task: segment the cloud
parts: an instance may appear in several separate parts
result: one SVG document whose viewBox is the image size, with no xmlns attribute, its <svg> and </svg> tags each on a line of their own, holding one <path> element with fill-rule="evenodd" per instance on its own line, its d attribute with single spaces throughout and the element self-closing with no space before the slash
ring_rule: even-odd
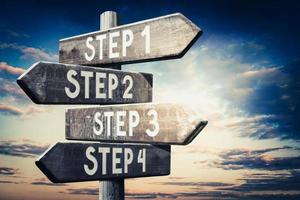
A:
<svg viewBox="0 0 300 200">
<path fill-rule="evenodd" d="M 263 156 L 255 157 L 243 157 L 227 160 L 223 160 L 220 165 L 224 169 L 230 169 L 228 170 L 237 169 L 251 169 L 272 170 L 285 170 L 300 169 L 300 156 L 298 157 L 279 157 L 279 158 L 266 155 L 261 155 Z"/>
<path fill-rule="evenodd" d="M 25 71 L 25 69 L 17 67 L 14 67 L 10 65 L 5 62 L 0 62 L 0 72 L 2 71 L 6 71 L 4 72 L 14 75 L 20 75 L 24 73 Z"/>
<path fill-rule="evenodd" d="M 19 184 L 20 182 L 13 181 L 1 180 L 0 179 L 0 184 Z"/>
<path fill-rule="evenodd" d="M 191 187 L 189 186 L 196 187 L 218 187 L 231 186 L 234 184 L 219 182 L 197 182 L 185 181 L 183 182 L 174 181 L 170 182 L 162 182 L 157 184 L 166 185 L 182 186 Z"/>
<path fill-rule="evenodd" d="M 38 181 L 34 181 L 36 182 L 31 182 L 31 185 L 36 185 L 51 186 L 66 186 L 66 184 L 60 183 L 54 183 L 48 182 Z"/>
<path fill-rule="evenodd" d="M 40 145 L 28 143 L 18 143 L 15 141 L 0 141 L 0 154 L 5 155 L 21 157 L 35 157 L 40 155 L 50 146 L 48 145 Z"/>
<path fill-rule="evenodd" d="M 219 153 L 220 159 L 208 161 L 204 161 L 196 162 L 196 164 L 204 165 L 208 165 L 208 166 L 220 168 L 226 170 L 254 169 L 259 170 L 266 170 L 270 171 L 277 170 L 291 170 L 300 169 L 300 156 L 290 157 L 277 157 L 267 154 L 275 151 L 297 149 L 287 146 L 283 146 L 285 147 L 269 148 L 256 150 L 242 149 L 235 149 L 227 150 L 223 152 Z"/>
<path fill-rule="evenodd" d="M 10 175 L 8 176 L 13 175 L 14 175 L 18 173 L 20 171 L 18 169 L 6 167 L 0 167 L 0 175 Z"/>
<path fill-rule="evenodd" d="M 260 78 L 258 79 L 265 78 L 270 78 L 277 75 L 279 73 L 280 73 L 279 67 L 270 67 L 268 68 L 264 67 L 259 69 L 247 71 L 242 73 L 241 76 L 243 78 L 251 79 L 256 78 Z"/>
<path fill-rule="evenodd" d="M 8 105 L 6 105 L 0 104 L 0 113 L 2 113 L 14 115 L 23 115 L 24 113 L 25 112 L 20 109 L 14 106 Z"/>
<path fill-rule="evenodd" d="M 0 44 L 0 49 L 8 49 L 6 48 L 17 50 L 21 52 L 22 53 L 21 58 L 22 59 L 37 61 L 58 61 L 58 55 L 56 54 L 50 53 L 45 50 L 46 49 L 42 49 L 31 47 L 26 46 L 15 44 L 17 43 L 4 43 Z"/>
<path fill-rule="evenodd" d="M 29 38 L 29 35 L 17 32 L 13 30 L 9 29 L 5 31 L 11 36 L 18 38 Z"/>
<path fill-rule="evenodd" d="M 177 195 L 176 194 L 162 193 L 132 193 L 128 192 L 130 193 L 126 193 L 126 198 L 137 199 L 153 199 L 164 198 L 173 199 L 177 198 Z"/>
<path fill-rule="evenodd" d="M 0 113 L 2 113 L 10 115 L 25 117 L 31 116 L 39 113 L 43 113 L 48 111 L 50 110 L 46 107 L 42 107 L 29 105 L 30 106 L 24 106 L 21 108 L 15 107 L 17 106 L 2 104 L 0 101 Z"/>
<path fill-rule="evenodd" d="M 15 80 L 13 81 L 1 78 L 0 79 L 1 84 L 0 87 L 0 96 L 4 97 L 5 96 L 13 96 L 24 99 L 28 99 L 28 98 L 21 88 L 16 84 Z"/>
<path fill-rule="evenodd" d="M 240 185 L 225 189 L 224 190 L 236 191 L 241 192 L 249 192 L 270 191 L 299 191 L 300 185 L 300 172 L 298 171 L 291 171 L 290 174 L 286 175 L 276 175 L 263 176 L 261 177 L 256 175 L 255 174 L 252 178 L 250 174 L 248 178 L 241 179 L 246 182 Z"/>
<path fill-rule="evenodd" d="M 282 76 L 274 76 L 270 79 L 277 83 L 271 84 L 262 84 L 262 82 L 258 82 L 259 84 L 256 88 L 254 93 L 250 95 L 245 103 L 249 115 L 269 115 L 274 117 L 262 121 L 257 125 L 268 127 L 270 128 L 265 131 L 259 131 L 249 133 L 245 132 L 244 136 L 248 135 L 253 138 L 262 139 L 275 138 L 300 140 L 300 126 L 299 122 L 300 118 L 300 77 L 300 60 L 296 60 L 277 69 Z"/>
<path fill-rule="evenodd" d="M 98 195 L 99 193 L 99 189 L 95 188 L 91 189 L 92 188 L 82 188 L 76 189 L 70 188 L 72 189 L 68 189 L 65 191 L 61 191 L 60 193 L 70 194 L 81 195 Z"/>
</svg>

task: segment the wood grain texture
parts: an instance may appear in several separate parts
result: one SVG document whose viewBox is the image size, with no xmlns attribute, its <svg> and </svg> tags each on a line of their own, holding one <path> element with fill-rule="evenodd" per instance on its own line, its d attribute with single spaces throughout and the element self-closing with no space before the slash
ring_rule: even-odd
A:
<svg viewBox="0 0 300 200">
<path fill-rule="evenodd" d="M 125 190 L 124 184 L 125 180 L 123 179 L 114 179 L 116 180 L 104 181 L 100 181 L 99 194 L 99 200 L 124 200 L 125 198 L 125 194 L 124 190 Z M 110 28 L 118 25 L 118 17 L 116 12 L 112 11 L 105 11 L 107 12 L 103 12 L 100 16 L 100 31 L 102 28 L 102 30 Z M 111 68 L 121 70 L 121 65 L 113 65 L 115 66 L 110 66 Z"/>
<path fill-rule="evenodd" d="M 179 105 L 175 104 L 136 104 L 132 105 L 125 105 L 105 106 L 85 108 L 66 109 L 66 139 L 77 140 L 105 141 L 112 142 L 134 142 L 143 143 L 164 144 L 187 145 L 199 134 L 206 125 L 208 121 L 202 121 L 192 110 L 186 109 Z M 122 129 L 124 131 L 126 131 L 126 136 L 118 136 L 116 133 L 116 113 L 120 111 L 125 111 L 126 115 Z M 137 111 L 139 115 L 139 124 L 133 128 L 133 133 L 131 137 L 128 133 L 129 127 L 128 121 L 129 111 Z M 153 115 L 148 115 L 149 110 L 156 110 L 158 118 L 157 120 L 159 127 L 159 131 L 157 135 L 151 138 L 146 132 L 146 128 L 152 130 L 156 127 L 150 121 L 153 120 Z M 98 123 L 96 123 L 94 117 L 97 112 L 101 114 L 100 120 L 103 122 L 103 131 L 101 135 L 96 135 L 93 128 L 98 129 Z M 104 113 L 109 111 L 114 113 L 110 120 L 110 127 L 107 126 L 107 118 L 104 117 Z M 109 129 L 110 129 L 111 135 L 107 134 Z"/>
<path fill-rule="evenodd" d="M 113 104 L 128 103 L 151 102 L 152 100 L 152 81 L 153 77 L 152 74 L 128 72 L 116 70 L 91 67 L 75 65 L 43 62 L 38 62 L 26 71 L 23 75 L 18 78 L 17 82 L 19 85 L 32 100 L 34 102 L 38 104 Z M 69 70 L 74 70 L 78 73 L 75 77 L 80 86 L 80 92 L 76 98 L 71 98 L 66 94 L 65 87 L 70 88 L 71 92 L 75 90 L 74 85 L 68 81 L 67 74 Z M 105 73 L 107 78 L 102 80 L 105 86 L 102 93 L 106 93 L 106 98 L 96 98 L 96 84 L 95 73 Z M 118 87 L 113 92 L 112 98 L 108 98 L 108 74 L 115 74 L 118 79 Z M 132 94 L 132 98 L 123 98 L 123 95 L 129 84 L 128 80 L 125 84 L 121 83 L 126 75 L 131 75 L 133 82 L 133 87 L 129 90 Z M 93 77 L 89 78 L 89 98 L 85 98 L 85 78 L 79 74 L 83 71 L 93 72 Z"/>
<path fill-rule="evenodd" d="M 119 26 L 106 30 L 94 32 L 76 36 L 69 38 L 61 39 L 59 45 L 59 62 L 63 63 L 91 65 L 99 66 L 104 64 L 108 65 L 112 65 L 117 63 L 124 64 L 168 59 L 179 58 L 183 56 L 197 39 L 199 38 L 203 31 L 180 13 L 173 14 L 125 25 Z M 128 47 L 126 56 L 121 55 L 116 58 L 109 58 L 109 44 L 108 40 L 104 40 L 103 47 L 103 58 L 99 60 L 99 40 L 95 40 L 97 35 L 106 34 L 117 31 L 129 30 L 128 29 L 132 31 L 134 37 L 132 45 Z M 143 31 L 146 25 L 150 25 L 150 53 L 146 53 L 145 48 L 145 38 L 141 36 L 141 32 Z M 88 37 L 92 37 L 94 39 L 91 43 L 95 48 L 95 56 L 91 61 L 87 61 L 84 55 L 86 53 L 90 54 L 90 49 L 87 48 L 86 41 Z M 113 40 L 119 45 L 114 50 L 114 52 L 122 52 L 122 37 L 117 37 Z"/>
<path fill-rule="evenodd" d="M 125 179 L 115 179 L 117 180 L 104 181 L 100 181 L 99 194 L 99 200 L 124 200 L 125 193 L 124 191 L 125 183 Z"/>
<path fill-rule="evenodd" d="M 166 145 L 160 146 L 146 145 L 98 143 L 57 143 L 48 149 L 36 162 L 36 164 L 41 171 L 47 176 L 49 180 L 55 183 L 76 182 L 100 180 L 113 180 L 123 178 L 143 177 L 168 175 L 170 172 L 170 146 Z M 122 168 L 122 173 L 116 174 L 112 174 L 112 161 L 113 157 L 111 152 L 113 148 L 121 148 L 123 153 L 125 148 L 131 149 L 133 153 L 133 161 L 128 167 L 127 173 L 124 172 L 124 155 L 121 153 L 116 155 L 120 159 L 120 163 L 116 165 L 118 168 Z M 92 147 L 96 150 L 93 154 L 98 163 L 98 168 L 95 174 L 89 175 L 85 172 L 84 167 L 85 164 L 92 168 L 93 164 L 86 156 L 86 149 Z M 102 165 L 103 159 L 102 155 L 97 150 L 104 147 L 110 148 L 110 152 L 106 158 L 106 166 L 107 172 L 103 176 L 102 169 Z M 137 162 L 139 151 L 145 148 L 146 156 L 146 169 L 144 172 L 143 169 L 142 164 Z"/>
</svg>

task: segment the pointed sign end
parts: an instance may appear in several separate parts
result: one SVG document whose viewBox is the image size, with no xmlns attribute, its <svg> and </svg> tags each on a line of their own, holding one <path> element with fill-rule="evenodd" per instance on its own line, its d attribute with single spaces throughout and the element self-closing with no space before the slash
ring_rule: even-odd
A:
<svg viewBox="0 0 300 200">
<path fill-rule="evenodd" d="M 190 32 L 191 32 L 193 36 L 185 48 L 179 53 L 178 58 L 182 58 L 192 46 L 200 37 L 203 33 L 203 30 L 200 28 L 189 19 L 186 17 L 181 13 L 176 13 L 176 15 L 182 19 L 185 23 L 186 25 L 190 27 Z"/>
<path fill-rule="evenodd" d="M 35 162 L 35 164 L 46 177 L 53 183 L 60 183 L 62 182 L 58 180 L 47 166 L 45 163 L 48 158 L 49 160 L 48 154 L 49 156 L 49 152 L 56 148 L 60 143 L 58 142 L 47 149 Z"/>
<path fill-rule="evenodd" d="M 60 183 L 56 178 L 51 172 L 43 163 L 44 162 L 39 160 L 41 159 L 35 161 L 35 163 L 36 165 L 45 176 L 53 183 Z"/>
<path fill-rule="evenodd" d="M 28 86 L 28 81 L 31 80 L 32 76 L 30 79 L 30 72 L 37 66 L 41 64 L 43 64 L 43 62 L 37 62 L 30 66 L 21 76 L 20 75 L 16 81 L 19 86 L 32 101 L 37 104 L 41 104 L 43 102 L 40 102 L 38 98 L 36 96 L 31 90 Z"/>
<path fill-rule="evenodd" d="M 182 145 L 186 145 L 192 142 L 197 135 L 203 130 L 208 123 L 208 121 L 200 121 L 192 133 L 186 138 L 182 144 Z"/>
</svg>

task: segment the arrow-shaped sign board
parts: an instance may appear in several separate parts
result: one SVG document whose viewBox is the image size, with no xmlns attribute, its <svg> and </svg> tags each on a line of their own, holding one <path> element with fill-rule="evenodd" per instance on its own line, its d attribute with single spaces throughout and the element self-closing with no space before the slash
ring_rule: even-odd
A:
<svg viewBox="0 0 300 200">
<path fill-rule="evenodd" d="M 152 102 L 152 74 L 128 72 L 116 70 L 91 67 L 67 64 L 63 64 L 43 62 L 38 62 L 32 66 L 22 75 L 18 78 L 17 83 L 34 102 L 40 104 L 112 104 L 129 103 Z"/>
<path fill-rule="evenodd" d="M 136 104 L 132 105 L 122 105 L 81 108 L 67 109 L 66 114 L 66 139 L 77 140 L 90 140 L 114 142 L 133 142 L 159 144 L 170 144 L 185 145 L 191 142 L 206 125 L 208 121 L 201 121 L 197 116 L 197 114 L 177 104 Z"/>
<path fill-rule="evenodd" d="M 80 64 L 93 65 L 110 64 L 112 65 L 117 63 L 122 64 L 177 58 L 182 57 L 196 40 L 201 36 L 202 30 L 180 13 L 178 13 L 160 17 L 125 25 L 119 26 L 105 30 L 85 34 L 63 39 L 60 40 L 59 49 L 59 59 L 60 63 Z"/>
<path fill-rule="evenodd" d="M 116 144 L 104 143 L 57 143 L 48 149 L 36 162 L 36 164 L 39 168 L 52 182 L 59 183 L 84 181 L 105 180 L 120 178 L 129 178 L 138 177 L 157 176 L 168 175 L 170 172 L 170 146 L 168 145 L 159 146 L 145 145 Z"/>
</svg>

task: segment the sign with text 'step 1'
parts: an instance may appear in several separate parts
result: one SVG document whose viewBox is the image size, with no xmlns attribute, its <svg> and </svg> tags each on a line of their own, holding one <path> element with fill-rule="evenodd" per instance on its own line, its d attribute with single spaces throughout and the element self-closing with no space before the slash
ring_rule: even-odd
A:
<svg viewBox="0 0 300 200">
<path fill-rule="evenodd" d="M 66 139 L 79 140 L 90 140 L 116 142 L 134 142 L 160 144 L 172 144 L 185 145 L 191 142 L 201 131 L 206 125 L 208 121 L 201 121 L 194 112 L 179 105 L 175 104 L 134 104 L 132 105 L 122 105 L 81 108 L 67 109 L 66 114 Z"/>
<path fill-rule="evenodd" d="M 160 17 L 125 25 L 114 27 L 106 30 L 89 33 L 59 40 L 59 60 L 61 63 L 80 64 L 92 65 L 111 64 L 121 64 L 132 63 L 175 58 L 179 58 L 184 55 L 195 41 L 199 38 L 202 33 L 202 30 L 180 13 L 178 13 Z"/>
<path fill-rule="evenodd" d="M 38 62 L 31 67 L 22 75 L 18 78 L 17 82 L 25 92 L 35 103 L 42 104 L 114 104 L 127 103 L 152 102 L 152 74 L 128 72 L 116 70 L 91 67 L 67 64 L 63 64 L 43 62 Z"/>
<path fill-rule="evenodd" d="M 142 144 L 138 145 L 122 144 L 96 143 L 57 143 L 48 149 L 36 162 L 36 164 L 39 168 L 52 182 L 57 183 L 73 182 L 99 180 L 105 180 L 117 178 L 123 178 L 142 177 L 168 175 L 170 172 L 170 145 L 157 146 Z"/>
</svg>

